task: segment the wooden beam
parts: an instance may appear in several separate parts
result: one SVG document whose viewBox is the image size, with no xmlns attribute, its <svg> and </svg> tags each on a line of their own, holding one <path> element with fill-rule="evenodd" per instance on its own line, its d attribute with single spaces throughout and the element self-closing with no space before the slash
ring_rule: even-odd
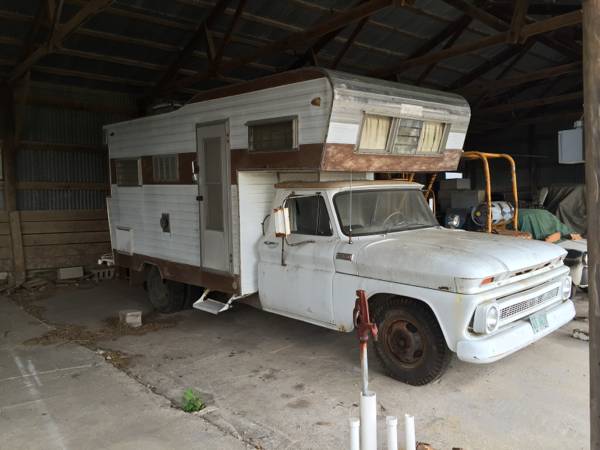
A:
<svg viewBox="0 0 600 450">
<path fill-rule="evenodd" d="M 551 122 L 557 122 L 570 123 L 581 118 L 582 114 L 582 110 L 571 110 L 569 111 L 563 111 L 559 113 L 537 115 L 530 117 L 507 121 L 500 121 L 496 120 L 483 123 L 477 119 L 469 129 L 469 133 L 477 134 L 486 133 L 493 130 L 502 129 L 512 129 L 518 127 L 526 126 L 534 124 L 547 124 Z"/>
<path fill-rule="evenodd" d="M 347 40 L 344 44 L 342 48 L 337 54 L 332 63 L 330 67 L 335 70 L 339 64 L 342 60 L 366 24 L 370 18 L 366 17 L 361 19 L 354 28 Z"/>
<path fill-rule="evenodd" d="M 523 26 L 524 25 L 528 7 L 528 0 L 514 0 L 514 10 L 513 15 L 511 20 L 509 36 L 507 42 L 514 44 L 518 43 L 520 40 L 520 33 Z"/>
<path fill-rule="evenodd" d="M 238 24 L 242 14 L 246 5 L 247 0 L 239 0 L 236 10 L 227 30 L 222 39 L 221 45 L 215 56 L 214 61 L 214 66 L 218 69 L 223 56 L 224 51 L 226 47 L 229 43 L 231 39 L 233 33 Z"/>
<path fill-rule="evenodd" d="M 554 96 L 542 98 L 538 98 L 512 103 L 503 104 L 484 108 L 478 110 L 476 114 L 485 114 L 509 112 L 520 109 L 531 108 L 553 104 L 579 100 L 583 98 L 583 92 L 576 92 L 572 93 Z"/>
<path fill-rule="evenodd" d="M 452 47 L 454 44 L 460 37 L 467 28 L 472 19 L 469 15 L 465 15 L 456 21 L 460 23 L 453 35 L 447 40 L 442 49 L 446 49 Z M 437 63 L 432 63 L 423 71 L 417 79 L 415 85 L 421 85 L 425 81 L 432 70 L 436 67 Z"/>
<path fill-rule="evenodd" d="M 585 167 L 587 198 L 588 247 L 589 273 L 590 286 L 588 291 L 589 311 L 588 315 L 590 343 L 589 347 L 590 417 L 590 450 L 600 450 L 600 220 L 600 204 L 599 200 L 600 190 L 600 80 L 598 76 L 600 72 L 600 17 L 600 0 L 584 0 L 583 28 L 584 116 Z"/>
<path fill-rule="evenodd" d="M 479 94 L 487 91 L 492 92 L 520 85 L 539 80 L 544 80 L 566 74 L 580 72 L 582 67 L 580 62 L 561 65 L 524 74 L 509 78 L 490 81 L 481 80 L 470 84 L 459 91 L 464 94 Z"/>
<path fill-rule="evenodd" d="M 521 52 L 522 48 L 515 45 L 511 45 L 504 50 L 500 52 L 486 62 L 480 65 L 451 84 L 448 89 L 451 90 L 456 90 L 467 85 L 477 79 L 504 63 L 508 60 Z M 533 40 L 525 44 L 525 48 L 529 50 L 533 44 Z"/>
<path fill-rule="evenodd" d="M 393 0 L 371 0 L 353 8 L 341 12 L 326 20 L 320 22 L 314 26 L 302 31 L 296 32 L 282 39 L 275 41 L 260 48 L 248 55 L 230 63 L 221 64 L 220 71 L 224 73 L 246 65 L 259 59 L 282 51 L 291 48 L 305 47 L 307 41 L 320 37 L 340 28 L 369 16 L 380 10 L 392 5 Z M 182 80 L 176 84 L 177 89 L 190 86 L 211 76 L 210 70 Z"/>
<path fill-rule="evenodd" d="M 385 77 L 402 70 L 422 65 L 429 64 L 453 57 L 469 53 L 506 42 L 509 32 L 506 31 L 472 42 L 467 43 L 415 58 L 410 58 L 393 65 L 379 68 L 370 71 L 368 75 L 379 77 Z M 531 24 L 523 26 L 522 31 L 522 37 L 527 38 L 544 33 L 565 27 L 577 25 L 581 23 L 582 17 L 581 11 L 575 12 L 555 17 Z"/>
<path fill-rule="evenodd" d="M 85 6 L 76 13 L 65 23 L 59 26 L 49 41 L 39 47 L 34 51 L 18 65 L 13 70 L 9 76 L 9 81 L 12 82 L 21 76 L 43 57 L 51 53 L 64 42 L 66 38 L 76 30 L 86 21 L 103 10 L 111 4 L 114 0 L 90 0 Z"/>
<path fill-rule="evenodd" d="M 218 0 L 207 16 L 198 26 L 191 37 L 180 52 L 175 58 L 157 84 L 154 89 L 151 96 L 154 97 L 163 91 L 167 86 L 173 82 L 178 72 L 186 61 L 200 45 L 202 41 L 206 41 L 207 45 L 207 51 L 210 61 L 214 61 L 214 48 L 211 48 L 211 39 L 208 30 L 223 12 L 231 0 Z"/>
</svg>

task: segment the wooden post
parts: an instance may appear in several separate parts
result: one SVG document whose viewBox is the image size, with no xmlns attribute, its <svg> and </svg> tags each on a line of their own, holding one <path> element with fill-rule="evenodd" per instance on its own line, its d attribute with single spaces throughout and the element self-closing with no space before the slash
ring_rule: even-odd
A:
<svg viewBox="0 0 600 450">
<path fill-rule="evenodd" d="M 589 348 L 590 366 L 590 427 L 591 433 L 590 450 L 600 450 L 600 264 L 600 224 L 598 220 L 600 213 L 600 81 L 599 75 L 600 71 L 600 0 L 583 0 L 583 41 L 584 89 L 584 117 L 586 168 L 587 207 L 588 223 L 588 251 L 590 268 L 589 309 L 589 326 L 590 344 Z"/>
</svg>

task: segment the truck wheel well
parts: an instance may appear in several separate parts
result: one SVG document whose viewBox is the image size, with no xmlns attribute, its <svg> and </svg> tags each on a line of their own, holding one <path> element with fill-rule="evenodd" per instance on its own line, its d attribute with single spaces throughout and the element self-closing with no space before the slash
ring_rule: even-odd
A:
<svg viewBox="0 0 600 450">
<path fill-rule="evenodd" d="M 403 299 L 407 299 L 420 304 L 429 310 L 440 326 L 439 320 L 435 313 L 427 303 L 419 299 L 414 298 L 395 294 L 378 293 L 371 296 L 368 300 L 370 312 L 370 316 L 372 319 L 375 315 L 375 312 L 380 309 L 383 308 L 395 300 Z"/>
</svg>

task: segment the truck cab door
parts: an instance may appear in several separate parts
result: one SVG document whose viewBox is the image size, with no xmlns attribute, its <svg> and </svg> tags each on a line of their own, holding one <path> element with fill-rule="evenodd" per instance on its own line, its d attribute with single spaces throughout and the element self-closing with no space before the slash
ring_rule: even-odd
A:
<svg viewBox="0 0 600 450">
<path fill-rule="evenodd" d="M 326 201 L 320 194 L 287 197 L 284 206 L 289 210 L 291 234 L 286 238 L 275 237 L 274 221 L 270 220 L 264 238 L 259 243 L 259 295 L 263 309 L 307 321 L 331 325 L 333 321 L 332 289 L 335 270 L 333 256 L 338 239 L 334 234 Z"/>
</svg>

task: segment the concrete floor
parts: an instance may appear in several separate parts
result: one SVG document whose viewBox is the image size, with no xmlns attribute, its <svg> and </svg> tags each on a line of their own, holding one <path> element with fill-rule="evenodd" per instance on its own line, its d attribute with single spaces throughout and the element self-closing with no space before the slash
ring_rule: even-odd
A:
<svg viewBox="0 0 600 450">
<path fill-rule="evenodd" d="M 80 324 L 100 336 L 86 347 L 123 352 L 128 362 L 122 371 L 112 367 L 97 353 L 72 343 L 54 342 L 49 345 L 21 344 L 30 337 L 43 334 L 47 328 L 0 298 L 0 332 L 5 333 L 0 350 L 0 448 L 49 448 L 50 438 L 55 447 L 78 448 L 178 447 L 181 443 L 193 443 L 190 447 L 211 449 L 242 448 L 246 445 L 266 449 L 347 448 L 348 418 L 358 415 L 359 371 L 356 335 L 331 331 L 239 305 L 218 317 L 196 311 L 184 311 L 168 317 L 176 321 L 142 335 L 101 334 L 107 317 L 114 317 L 119 309 L 135 307 L 147 309 L 144 290 L 114 280 L 90 289 L 62 288 L 46 299 L 29 303 L 28 308 L 51 324 Z M 375 358 L 371 358 L 371 387 L 377 392 L 381 426 L 386 415 L 415 414 L 418 440 L 431 443 L 436 449 L 459 447 L 467 449 L 584 449 L 589 447 L 588 343 L 570 338 L 572 328 L 587 328 L 586 322 L 574 322 L 539 342 L 495 364 L 478 366 L 454 360 L 442 379 L 425 387 L 405 386 L 384 375 Z M 201 392 L 209 407 L 203 415 L 189 415 L 168 406 L 179 401 L 184 389 L 191 387 Z M 30 359 L 39 375 L 31 377 Z M 25 365 L 20 373 L 16 357 Z"/>
</svg>

